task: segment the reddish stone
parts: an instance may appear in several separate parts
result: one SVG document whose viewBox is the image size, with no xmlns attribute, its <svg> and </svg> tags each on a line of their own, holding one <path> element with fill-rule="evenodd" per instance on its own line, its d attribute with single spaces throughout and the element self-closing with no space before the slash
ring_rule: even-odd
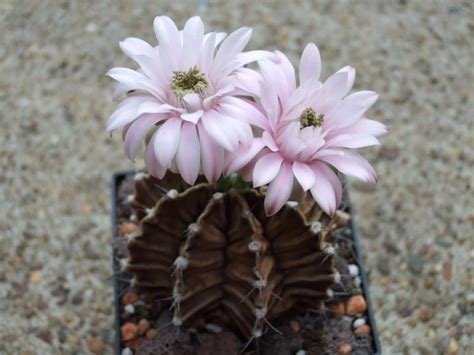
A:
<svg viewBox="0 0 474 355">
<path fill-rule="evenodd" d="M 122 299 L 121 300 L 123 305 L 133 304 L 138 301 L 139 298 L 138 295 L 132 292 L 126 292 L 122 297 Z"/>
<path fill-rule="evenodd" d="M 352 297 L 347 301 L 346 306 L 346 314 L 350 316 L 363 315 L 367 308 L 367 304 L 363 296 L 361 295 L 357 295 Z"/>
<path fill-rule="evenodd" d="M 370 335 L 371 331 L 370 325 L 364 324 L 354 330 L 354 335 L 358 336 L 359 337 L 366 336 Z"/>
<path fill-rule="evenodd" d="M 151 339 L 155 337 L 157 334 L 157 330 L 153 329 L 149 329 L 146 333 L 146 337 L 147 339 Z"/>
<path fill-rule="evenodd" d="M 121 331 L 122 341 L 126 341 L 124 342 L 134 339 L 138 334 L 138 326 L 130 322 L 126 322 L 121 328 Z"/>
<path fill-rule="evenodd" d="M 119 225 L 119 233 L 121 236 L 125 236 L 130 234 L 139 232 L 139 226 L 134 223 L 130 222 L 124 222 Z"/>
<path fill-rule="evenodd" d="M 146 333 L 150 328 L 151 327 L 149 321 L 146 319 L 141 319 L 138 324 L 138 333 L 141 335 L 145 335 Z"/>
<path fill-rule="evenodd" d="M 349 344 L 340 344 L 337 348 L 337 355 L 350 355 L 352 352 L 352 346 Z"/>
<path fill-rule="evenodd" d="M 294 333 L 299 333 L 301 329 L 301 325 L 299 321 L 297 320 L 291 320 L 289 324 L 290 326 L 290 327 Z"/>
</svg>

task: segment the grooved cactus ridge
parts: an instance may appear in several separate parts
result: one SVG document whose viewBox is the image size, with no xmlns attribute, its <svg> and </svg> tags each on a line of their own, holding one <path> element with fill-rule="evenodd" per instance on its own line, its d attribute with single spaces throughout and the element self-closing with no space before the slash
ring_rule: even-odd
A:
<svg viewBox="0 0 474 355">
<path fill-rule="evenodd" d="M 132 285 L 141 292 L 151 293 L 172 307 L 174 326 L 185 325 L 194 329 L 210 322 L 229 327 L 245 339 L 260 337 L 273 320 L 290 310 L 303 311 L 310 309 L 318 309 L 331 293 L 331 288 L 339 277 L 334 266 L 334 247 L 325 241 L 328 233 L 345 223 L 338 214 L 331 220 L 309 197 L 298 203 L 289 203 L 275 215 L 267 217 L 264 210 L 264 195 L 255 189 L 218 191 L 217 185 L 201 182 L 189 187 L 178 175 L 168 173 L 161 181 L 147 174 L 137 174 L 135 181 L 135 192 L 131 199 L 131 205 L 140 224 L 141 232 L 130 237 L 128 244 L 129 258 L 126 263 L 127 270 L 133 274 Z"/>
</svg>

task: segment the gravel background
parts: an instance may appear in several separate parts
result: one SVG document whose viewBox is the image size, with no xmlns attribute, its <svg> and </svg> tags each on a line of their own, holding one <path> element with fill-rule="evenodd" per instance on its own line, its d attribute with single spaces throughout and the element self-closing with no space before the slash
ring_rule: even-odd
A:
<svg viewBox="0 0 474 355">
<path fill-rule="evenodd" d="M 0 354 L 36 354 L 111 353 L 113 337 L 109 204 L 109 184 L 111 172 L 133 167 L 123 156 L 119 133 L 110 138 L 105 132 L 105 120 L 115 107 L 111 100 L 112 82 L 103 75 L 112 66 L 132 64 L 119 51 L 118 41 L 131 35 L 155 42 L 152 26 L 154 15 L 169 14 L 181 25 L 190 15 L 201 14 L 209 29 L 230 30 L 247 24 L 255 29 L 251 47 L 280 48 L 296 61 L 306 42 L 316 41 L 322 53 L 324 78 L 348 63 L 357 68 L 356 89 L 373 89 L 382 95 L 371 115 L 392 128 L 381 147 L 366 150 L 381 178 L 377 187 L 352 182 L 351 191 L 370 271 L 372 297 L 385 354 L 473 354 L 474 350 L 474 272 L 472 187 L 473 183 L 473 124 L 474 8 L 471 1 L 390 0 L 380 1 L 280 1 L 219 0 L 215 1 L 0 1 L 0 148 L 0 169 Z"/>
</svg>

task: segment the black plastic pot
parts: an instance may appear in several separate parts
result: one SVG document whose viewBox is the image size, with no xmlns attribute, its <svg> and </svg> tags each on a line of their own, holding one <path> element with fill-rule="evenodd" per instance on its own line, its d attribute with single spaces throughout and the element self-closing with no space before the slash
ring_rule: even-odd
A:
<svg viewBox="0 0 474 355">
<path fill-rule="evenodd" d="M 371 332 L 373 343 L 374 354 L 382 354 L 381 345 L 379 335 L 376 327 L 376 323 L 370 298 L 367 275 L 363 266 L 362 249 L 360 243 L 358 229 L 354 218 L 350 219 L 350 227 L 352 231 L 352 237 L 354 242 L 354 246 L 360 273 L 361 285 L 367 305 L 367 313 L 366 318 L 371 328 Z M 114 257 L 112 266 L 114 275 L 113 279 L 114 291 L 115 328 L 115 354 L 121 355 L 121 335 L 120 312 L 120 291 L 118 275 L 120 268 L 118 260 Z M 117 221 L 117 203 L 118 189 L 121 182 L 125 179 L 127 175 L 134 174 L 138 171 L 130 170 L 131 171 L 118 172 L 112 175 L 111 186 L 111 207 L 112 229 L 112 236 L 114 240 L 118 238 Z M 353 217 L 350 205 L 349 206 L 349 211 Z"/>
</svg>

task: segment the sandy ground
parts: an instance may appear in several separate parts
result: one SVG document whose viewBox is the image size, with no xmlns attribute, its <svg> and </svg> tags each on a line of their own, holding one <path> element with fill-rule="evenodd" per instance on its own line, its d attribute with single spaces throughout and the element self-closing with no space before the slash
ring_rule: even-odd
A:
<svg viewBox="0 0 474 355">
<path fill-rule="evenodd" d="M 112 81 L 103 75 L 112 66 L 132 64 L 119 52 L 118 41 L 131 35 L 155 42 L 151 23 L 155 15 L 170 14 L 181 26 L 190 15 L 201 14 L 210 29 L 228 31 L 246 24 L 255 28 L 251 47 L 285 50 L 294 61 L 308 41 L 316 41 L 323 55 L 323 77 L 350 63 L 358 70 L 356 89 L 373 89 L 382 95 L 371 116 L 390 126 L 392 132 L 383 139 L 383 147 L 366 150 L 381 180 L 376 187 L 351 182 L 351 193 L 362 233 L 371 282 L 371 292 L 385 354 L 466 354 L 474 352 L 474 271 L 472 190 L 473 186 L 473 155 L 474 9 L 471 1 L 414 0 L 356 1 L 262 1 L 229 0 L 207 1 L 7 1 L 0 1 L 0 148 L 0 263 L 0 354 L 59 354 L 112 353 L 113 327 L 111 270 L 109 181 L 112 172 L 133 167 L 123 156 L 119 133 L 110 138 L 104 131 L 105 120 L 112 111 Z"/>
</svg>

